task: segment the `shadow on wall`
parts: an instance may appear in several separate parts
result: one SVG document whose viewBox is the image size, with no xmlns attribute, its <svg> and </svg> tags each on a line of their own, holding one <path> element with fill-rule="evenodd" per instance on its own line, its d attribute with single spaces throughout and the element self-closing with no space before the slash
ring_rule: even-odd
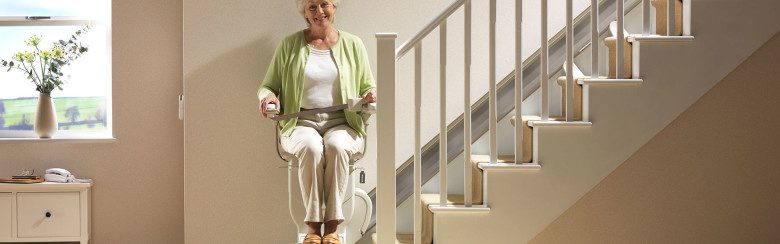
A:
<svg viewBox="0 0 780 244">
<path fill-rule="evenodd" d="M 185 139 L 188 151 L 185 155 L 187 173 L 185 183 L 187 196 L 185 201 L 194 212 L 184 213 L 191 219 L 185 223 L 185 228 L 196 231 L 198 238 L 213 236 L 228 237 L 227 243 L 242 243 L 248 240 L 262 240 L 275 243 L 284 240 L 289 243 L 294 241 L 295 226 L 289 217 L 287 193 L 287 168 L 278 168 L 287 164 L 277 155 L 275 139 L 276 123 L 259 115 L 256 92 L 271 60 L 278 41 L 270 37 L 261 37 L 213 58 L 210 62 L 186 74 L 185 85 L 187 93 Z M 257 220 L 275 220 L 271 226 Z M 222 224 L 232 223 L 230 227 Z"/>
<path fill-rule="evenodd" d="M 780 236 L 776 229 L 780 222 L 780 208 L 776 207 L 780 199 L 780 183 L 777 145 L 780 141 L 780 132 L 776 128 L 780 121 L 780 110 L 774 109 L 780 101 L 780 85 L 776 77 L 777 64 L 780 60 L 780 33 L 776 35 L 639 150 L 537 236 L 530 243 L 778 243 Z"/>
</svg>

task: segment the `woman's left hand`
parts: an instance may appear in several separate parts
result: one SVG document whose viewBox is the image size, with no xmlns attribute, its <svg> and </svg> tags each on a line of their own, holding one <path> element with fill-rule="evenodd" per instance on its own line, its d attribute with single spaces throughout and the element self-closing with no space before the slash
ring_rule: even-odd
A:
<svg viewBox="0 0 780 244">
<path fill-rule="evenodd" d="M 365 94 L 363 98 L 363 101 L 366 103 L 375 103 L 377 100 L 376 92 L 375 90 L 371 90 Z"/>
</svg>

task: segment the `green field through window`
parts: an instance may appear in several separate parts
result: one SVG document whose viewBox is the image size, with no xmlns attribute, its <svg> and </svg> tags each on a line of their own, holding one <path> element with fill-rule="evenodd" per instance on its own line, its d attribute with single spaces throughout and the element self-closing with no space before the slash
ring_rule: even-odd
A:
<svg viewBox="0 0 780 244">
<path fill-rule="evenodd" d="M 64 97 L 60 98 L 54 98 L 54 102 L 59 126 L 59 130 L 72 131 L 93 131 L 97 132 L 106 130 L 107 126 L 106 103 L 105 97 Z M 0 99 L 0 130 L 32 130 L 35 118 L 35 113 L 37 106 L 37 98 L 19 98 L 15 99 Z"/>
</svg>

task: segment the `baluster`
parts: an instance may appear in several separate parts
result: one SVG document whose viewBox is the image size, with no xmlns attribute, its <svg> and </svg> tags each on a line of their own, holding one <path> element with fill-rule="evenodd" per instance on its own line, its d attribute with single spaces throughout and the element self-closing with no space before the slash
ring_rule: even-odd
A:
<svg viewBox="0 0 780 244">
<path fill-rule="evenodd" d="M 446 100 L 446 47 L 447 21 L 446 19 L 439 25 L 440 37 L 440 113 L 440 123 L 439 146 L 439 159 L 440 193 L 440 205 L 444 206 L 447 202 L 447 165 L 448 161 L 447 154 L 447 133 Z"/>
<path fill-rule="evenodd" d="M 514 110 L 516 119 L 515 128 L 515 155 L 514 162 L 521 165 L 523 157 L 522 145 L 524 140 L 522 130 L 522 102 L 523 98 L 522 93 L 523 88 L 522 53 L 522 0 L 517 0 L 515 8 L 515 47 L 516 51 L 515 56 L 515 93 Z"/>
<path fill-rule="evenodd" d="M 377 76 L 378 80 L 377 93 L 382 99 L 377 108 L 377 137 L 382 139 L 378 146 L 377 153 L 377 215 L 377 233 L 378 243 L 395 243 L 396 225 L 396 213 L 395 150 L 395 41 L 397 34 L 393 33 L 377 33 Z"/>
<path fill-rule="evenodd" d="M 598 18 L 599 14 L 598 10 L 598 6 L 599 0 L 591 0 L 591 48 L 592 54 L 591 64 L 592 62 L 591 71 L 591 78 L 595 79 L 599 78 L 599 39 Z"/>
<path fill-rule="evenodd" d="M 675 13 L 675 1 L 677 0 L 668 0 L 667 7 L 667 36 L 673 36 L 675 32 L 675 20 L 676 22 Z"/>
<path fill-rule="evenodd" d="M 496 68 L 496 49 L 496 29 L 495 25 L 496 19 L 496 0 L 490 0 L 489 19 L 489 129 L 490 135 L 489 139 L 490 155 L 490 163 L 497 163 L 497 124 L 496 75 L 495 76 Z"/>
<path fill-rule="evenodd" d="M 472 206 L 472 187 L 473 187 L 471 166 L 472 162 L 471 139 L 471 108 L 470 91 L 471 59 L 471 0 L 466 0 L 464 4 L 464 57 L 464 155 L 465 159 L 464 168 L 464 200 L 466 206 Z"/>
<path fill-rule="evenodd" d="M 421 132 L 421 92 L 422 74 L 421 70 L 422 60 L 422 52 L 421 41 L 415 45 L 415 100 L 414 107 L 415 105 L 414 143 L 415 147 L 414 156 L 414 232 L 415 244 L 420 244 L 422 235 L 422 222 L 421 199 Z"/>
<path fill-rule="evenodd" d="M 650 0 L 642 0 L 642 7 L 643 13 L 642 11 L 643 31 L 643 35 L 646 35 L 644 36 L 650 35 Z"/>
<path fill-rule="evenodd" d="M 682 16 L 682 21 L 683 21 L 682 25 L 683 31 L 682 35 L 685 36 L 691 36 L 691 5 L 691 0 L 683 0 L 682 11 L 683 11 Z"/>
<path fill-rule="evenodd" d="M 624 0 L 617 0 L 617 7 L 616 14 L 617 18 L 617 22 L 616 51 L 616 78 L 620 79 L 624 78 L 623 74 L 624 60 L 624 40 L 625 42 L 624 34 Z"/>
<path fill-rule="evenodd" d="M 567 77 L 565 89 L 566 103 L 565 117 L 568 122 L 574 121 L 574 86 L 578 84 L 574 81 L 573 72 L 573 25 L 572 21 L 573 19 L 572 0 L 566 0 L 566 77 Z"/>
<path fill-rule="evenodd" d="M 549 94 L 548 53 L 548 44 L 547 27 L 548 23 L 547 18 L 547 0 L 541 0 L 541 41 L 540 74 L 540 83 L 542 95 L 541 108 L 541 120 L 545 121 L 549 120 Z"/>
</svg>

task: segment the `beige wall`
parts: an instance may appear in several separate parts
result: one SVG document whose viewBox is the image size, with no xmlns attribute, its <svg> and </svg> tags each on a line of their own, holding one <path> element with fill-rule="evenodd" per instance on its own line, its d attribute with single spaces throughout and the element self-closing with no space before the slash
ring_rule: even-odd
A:
<svg viewBox="0 0 780 244">
<path fill-rule="evenodd" d="M 780 61 L 780 35 L 776 35 L 626 161 L 599 184 L 533 239 L 532 243 L 780 243 L 780 234 L 776 230 L 780 223 L 780 194 L 780 167 L 778 150 L 780 132 L 776 127 L 780 122 L 780 110 L 775 108 L 780 102 L 780 80 L 776 76 L 777 66 Z"/>
<path fill-rule="evenodd" d="M 185 0 L 183 6 L 183 24 L 185 89 L 186 98 L 185 133 L 185 233 L 187 243 L 209 243 L 221 240 L 244 242 L 259 240 L 270 242 L 292 242 L 294 227 L 289 217 L 287 205 L 287 170 L 276 168 L 284 163 L 276 154 L 273 123 L 258 118 L 255 91 L 267 67 L 274 49 L 282 38 L 305 27 L 305 22 L 298 14 L 293 0 L 273 1 L 241 0 L 228 3 L 220 1 Z M 447 0 L 425 1 L 409 0 L 387 1 L 368 1 L 348 0 L 342 2 L 336 16 L 336 27 L 360 36 L 366 45 L 373 66 L 375 67 L 376 40 L 373 35 L 377 32 L 398 32 L 398 47 L 427 23 L 451 1 Z M 487 1 L 474 1 L 474 50 L 472 96 L 474 101 L 487 91 L 487 18 Z M 451 85 L 446 88 L 453 98 L 462 98 L 462 54 L 457 54 L 462 48 L 463 12 L 458 10 L 449 23 L 449 60 Z M 425 90 L 438 91 L 438 32 L 434 31 L 425 43 Z M 411 139 L 411 128 L 412 109 L 400 110 L 397 118 L 399 138 L 408 138 L 397 142 L 399 160 L 404 160 L 412 155 Z M 367 183 L 358 186 L 369 191 L 375 187 L 375 157 L 376 137 L 369 136 L 367 154 L 362 161 L 368 176 Z M 512 33 L 514 1 L 500 0 L 498 33 Z M 499 37 L 499 60 L 514 60 L 512 53 L 514 43 L 512 34 Z M 399 63 L 399 83 L 412 88 L 412 57 Z M 424 114 L 438 115 L 438 92 L 426 93 Z M 424 138 L 430 138 L 438 132 L 438 116 L 424 119 Z M 532 34 L 539 6 L 526 5 L 526 30 Z M 453 119 L 461 113 L 462 100 L 451 99 L 448 103 L 448 118 Z M 399 108 L 411 108 L 412 92 L 407 88 L 396 101 Z M 531 34 L 526 36 L 525 56 L 530 55 L 539 38 Z M 499 79 L 508 73 L 513 64 L 501 61 L 499 67 Z M 551 34 L 562 27 L 563 21 L 561 17 L 550 22 Z M 550 11 L 563 8 L 564 0 L 555 0 L 550 3 Z M 369 126 L 369 135 L 375 135 L 375 127 Z M 576 9 L 585 9 L 585 4 L 578 3 Z"/>
<path fill-rule="evenodd" d="M 182 70 L 181 51 L 181 1 L 127 0 L 113 0 L 113 108 L 114 134 L 117 139 L 115 143 L 0 143 L 0 177 L 7 177 L 22 168 L 35 167 L 38 173 L 49 167 L 61 167 L 69 169 L 78 177 L 94 179 L 92 206 L 92 243 L 100 244 L 147 243 L 183 243 L 183 168 L 182 123 L 177 118 L 177 106 L 176 97 L 181 91 Z"/>
<path fill-rule="evenodd" d="M 186 0 L 184 4 L 184 64 L 186 83 L 193 84 L 187 89 L 189 121 L 206 119 L 212 115 L 197 114 L 200 107 L 195 100 L 202 99 L 206 102 L 226 102 L 239 111 L 225 112 L 224 118 L 231 121 L 245 121 L 237 117 L 253 113 L 255 101 L 250 96 L 266 69 L 272 53 L 279 40 L 292 32 L 305 27 L 303 20 L 296 12 L 293 0 L 262 2 L 251 0 L 234 1 L 229 4 L 217 1 Z M 337 13 L 336 26 L 357 35 L 363 39 L 368 50 L 371 63 L 375 68 L 375 32 L 398 32 L 397 46 L 399 46 L 427 23 L 451 1 L 445 0 L 425 1 L 407 0 L 385 1 L 349 1 L 343 1 Z M 438 134 L 439 66 L 438 30 L 434 30 L 424 42 L 423 88 L 426 92 L 423 98 L 423 108 L 422 135 L 424 142 Z M 447 117 L 450 121 L 462 114 L 463 74 L 463 54 L 458 52 L 463 50 L 463 11 L 459 10 L 454 13 L 448 23 L 448 95 Z M 396 102 L 399 109 L 396 120 L 399 138 L 397 145 L 398 164 L 411 157 L 413 150 L 411 143 L 413 120 L 412 105 L 414 93 L 407 88 L 413 87 L 413 57 L 411 53 L 399 62 L 397 82 L 408 92 L 399 93 Z M 472 102 L 484 95 L 488 88 L 487 77 L 487 21 L 488 1 L 473 1 L 473 31 Z M 499 0 L 497 33 L 503 33 L 497 41 L 497 75 L 499 80 L 514 68 L 513 60 L 514 40 L 514 0 Z M 524 7 L 524 58 L 539 48 L 539 1 L 529 1 Z M 375 164 L 363 164 L 368 173 L 367 183 L 359 187 L 368 190 L 375 187 Z M 564 23 L 563 16 L 556 15 L 549 22 L 550 36 L 561 29 Z M 363 161 L 374 162 L 376 141 L 374 137 L 369 137 L 367 154 Z M 564 0 L 550 0 L 549 9 L 550 13 L 563 12 Z M 588 1 L 576 1 L 574 7 L 576 14 L 588 7 Z M 187 131 L 214 130 L 214 125 Z M 237 131 L 251 130 L 251 124 L 244 124 Z M 368 134 L 375 135 L 375 128 L 370 125 Z M 223 94 L 237 94 L 230 100 Z M 274 148 L 272 142 L 262 146 Z"/>
</svg>

